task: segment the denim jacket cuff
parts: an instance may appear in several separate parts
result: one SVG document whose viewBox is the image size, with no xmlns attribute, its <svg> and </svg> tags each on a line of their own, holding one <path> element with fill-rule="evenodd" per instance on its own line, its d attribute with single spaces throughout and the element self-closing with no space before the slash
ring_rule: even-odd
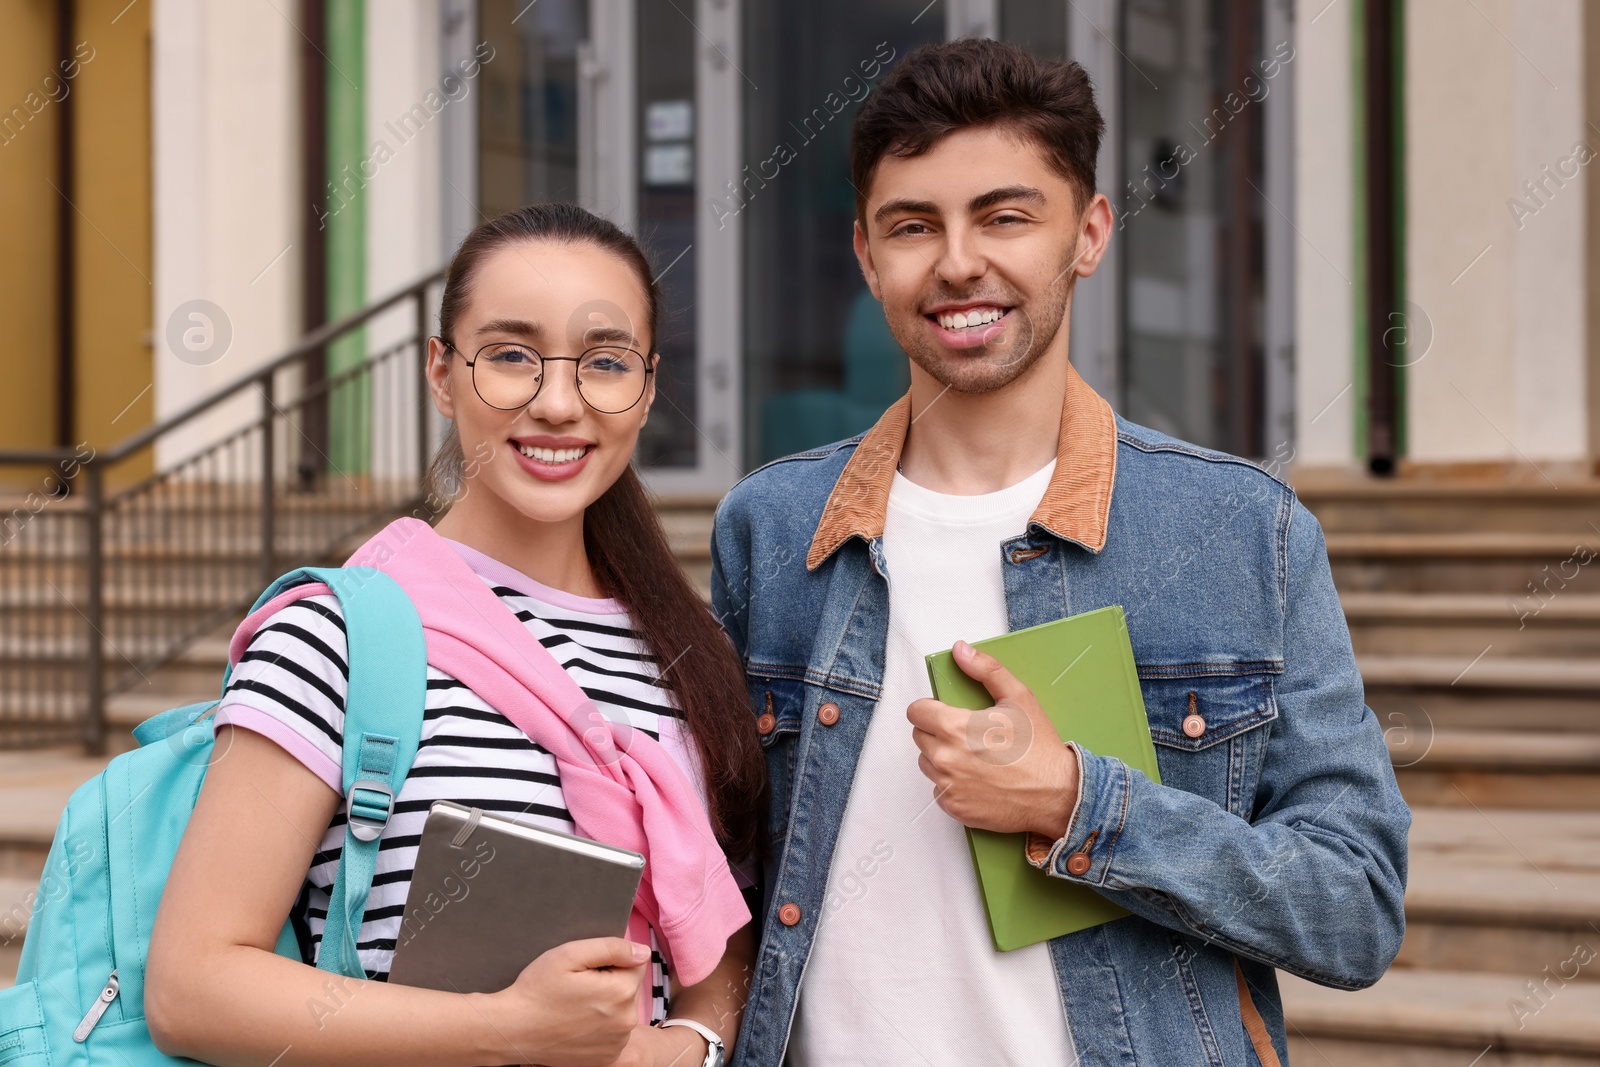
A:
<svg viewBox="0 0 1600 1067">
<path fill-rule="evenodd" d="M 1028 831 L 1025 835 L 1024 850 L 1026 860 L 1036 868 L 1045 869 L 1052 850 L 1059 842 L 1051 840 L 1047 835 L 1034 831 Z M 1070 837 L 1072 827 L 1076 820 L 1081 806 L 1083 794 L 1082 783 L 1082 752 L 1074 741 L 1064 741 L 1065 747 L 1074 754 L 1078 769 L 1077 787 L 1068 821 L 1067 832 Z"/>
<path fill-rule="evenodd" d="M 1098 756 L 1072 744 L 1079 761 L 1079 794 L 1065 836 L 1053 842 L 1036 833 L 1029 833 L 1025 850 L 1029 863 L 1051 875 L 1070 880 L 1105 885 L 1114 848 L 1126 819 L 1130 783 L 1127 765 L 1117 758 Z"/>
</svg>

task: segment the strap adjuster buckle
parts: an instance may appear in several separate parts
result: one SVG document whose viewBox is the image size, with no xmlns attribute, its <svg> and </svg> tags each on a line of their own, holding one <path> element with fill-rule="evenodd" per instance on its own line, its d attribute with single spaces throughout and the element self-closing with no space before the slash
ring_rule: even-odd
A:
<svg viewBox="0 0 1600 1067">
<path fill-rule="evenodd" d="M 378 839 L 389 820 L 394 808 L 394 793 L 385 783 L 372 779 L 359 779 L 353 783 L 347 795 L 345 809 L 350 834 L 359 841 L 368 842 Z"/>
</svg>

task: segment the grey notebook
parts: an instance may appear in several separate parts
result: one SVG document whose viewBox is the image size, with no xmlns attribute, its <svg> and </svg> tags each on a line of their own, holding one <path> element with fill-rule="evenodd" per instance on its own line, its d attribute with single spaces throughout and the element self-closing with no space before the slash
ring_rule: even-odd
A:
<svg viewBox="0 0 1600 1067">
<path fill-rule="evenodd" d="M 432 804 L 421 840 L 389 977 L 392 983 L 463 992 L 492 992 L 510 986 L 524 968 L 546 950 L 572 940 L 624 935 L 645 862 L 640 854 L 446 801 Z"/>
</svg>

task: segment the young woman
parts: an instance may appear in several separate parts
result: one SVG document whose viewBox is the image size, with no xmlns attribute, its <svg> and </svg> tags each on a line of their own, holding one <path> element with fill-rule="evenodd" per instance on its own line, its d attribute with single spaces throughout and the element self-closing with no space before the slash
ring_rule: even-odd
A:
<svg viewBox="0 0 1600 1067">
<path fill-rule="evenodd" d="M 146 1013 L 162 1050 L 219 1065 L 308 1064 L 440 1067 L 512 1063 L 697 1065 L 707 1061 L 710 1041 L 693 1027 L 641 1025 L 689 1018 L 733 1046 L 756 944 L 749 924 L 728 937 L 720 962 L 696 985 L 678 988 L 668 971 L 671 949 L 652 927 L 644 945 L 620 937 L 573 942 L 544 953 L 503 992 L 462 995 L 386 983 L 427 806 L 442 798 L 572 831 L 575 824 L 561 785 L 561 754 L 539 746 L 471 688 L 430 661 L 421 745 L 380 840 L 378 870 L 355 946 L 372 981 L 330 983 L 328 973 L 272 953 L 286 918 L 293 919 L 314 964 L 345 832 L 340 773 L 347 642 L 337 598 L 320 594 L 283 606 L 252 633 L 217 713 L 217 751 L 163 897 L 149 954 Z M 636 731 L 632 745 L 661 745 L 704 800 L 690 799 L 717 863 L 754 854 L 766 778 L 738 662 L 720 628 L 681 574 L 630 462 L 653 398 L 660 292 L 638 244 L 611 224 L 571 205 L 539 205 L 487 222 L 466 239 L 451 264 L 426 371 L 435 406 L 455 424 L 431 474 L 453 503 L 431 531 L 410 519 L 412 536 L 438 541 L 533 635 L 606 719 Z"/>
</svg>

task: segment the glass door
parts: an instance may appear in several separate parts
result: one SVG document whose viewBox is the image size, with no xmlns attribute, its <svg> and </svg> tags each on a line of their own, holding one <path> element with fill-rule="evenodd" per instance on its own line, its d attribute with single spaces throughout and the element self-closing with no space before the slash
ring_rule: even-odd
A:
<svg viewBox="0 0 1600 1067">
<path fill-rule="evenodd" d="M 1248 456 L 1262 454 L 1263 274 L 1262 237 L 1262 100 L 1270 85 L 1252 65 L 1260 51 L 1260 14 L 1257 0 L 1134 0 L 1123 9 L 1123 172 L 1126 178 L 1118 206 L 1123 246 L 1124 410 L 1130 419 L 1196 443 Z"/>
<path fill-rule="evenodd" d="M 748 466 L 844 438 L 868 428 L 908 386 L 907 358 L 889 332 L 879 305 L 866 288 L 851 246 L 856 204 L 848 175 L 848 132 L 860 103 L 895 61 L 916 46 L 946 39 L 948 14 L 926 0 L 815 0 L 746 5 L 744 54 L 754 82 L 745 86 L 744 160 L 737 185 L 717 189 L 724 215 L 743 225 L 744 274 L 745 458 Z"/>
<path fill-rule="evenodd" d="M 584 0 L 543 0 L 532 6 L 524 0 L 480 0 L 479 17 L 480 38 L 492 51 L 492 58 L 482 66 L 481 96 L 478 111 L 478 212 L 487 219 L 530 203 L 579 199 L 579 54 L 589 34 L 589 4 Z"/>
</svg>

